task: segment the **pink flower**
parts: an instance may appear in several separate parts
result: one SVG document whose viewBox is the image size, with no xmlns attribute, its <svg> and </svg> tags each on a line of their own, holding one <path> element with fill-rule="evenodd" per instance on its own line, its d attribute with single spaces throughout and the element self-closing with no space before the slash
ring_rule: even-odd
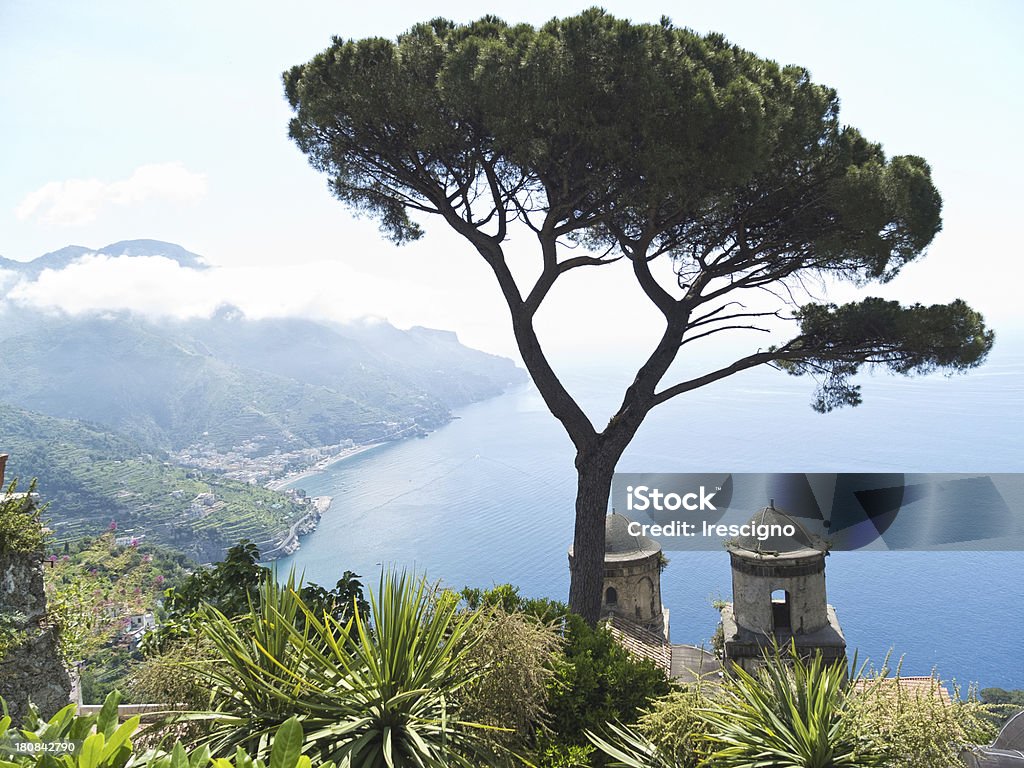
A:
<svg viewBox="0 0 1024 768">
<path fill-rule="evenodd" d="M 157 575 L 155 578 L 155 582 L 157 585 L 161 585 L 165 582 L 165 577 L 162 575 Z"/>
<path fill-rule="evenodd" d="M 108 529 L 111 531 L 116 531 L 117 529 L 117 525 L 116 521 L 112 520 L 109 525 Z"/>
</svg>

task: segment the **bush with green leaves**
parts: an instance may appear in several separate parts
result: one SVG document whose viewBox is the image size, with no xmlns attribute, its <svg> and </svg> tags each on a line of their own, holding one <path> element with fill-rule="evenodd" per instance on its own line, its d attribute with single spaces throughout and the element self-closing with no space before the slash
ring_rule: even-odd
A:
<svg viewBox="0 0 1024 768">
<path fill-rule="evenodd" d="M 606 628 L 593 629 L 580 616 L 570 613 L 565 604 L 547 599 L 532 599 L 521 596 L 517 588 L 507 583 L 484 590 L 465 587 L 460 596 L 468 607 L 528 616 L 552 627 L 561 639 L 560 648 L 549 656 L 550 671 L 543 711 L 534 726 L 537 762 L 545 768 L 591 764 L 593 748 L 586 738 L 586 730 L 600 727 L 612 720 L 633 721 L 651 701 L 670 692 L 670 685 L 663 672 L 650 661 L 636 658 L 617 642 Z"/>
<path fill-rule="evenodd" d="M 74 704 L 64 708 L 48 721 L 41 721 L 36 711 L 22 730 L 10 730 L 10 718 L 0 716 L 0 768 L 248 768 L 268 768 L 268 763 L 238 748 L 227 758 L 212 755 L 208 747 L 201 747 L 189 753 L 179 740 L 168 750 L 158 748 L 139 752 L 132 740 L 139 727 L 139 717 L 134 717 L 119 725 L 118 712 L 119 695 L 113 692 L 107 698 L 100 712 L 89 716 L 76 715 Z M 313 768 L 310 757 L 301 753 L 304 742 L 302 727 L 297 718 L 293 717 L 281 724 L 273 735 L 268 753 L 269 768 Z M 65 752 L 22 750 L 14 749 L 15 742 L 74 746 L 74 750 Z M 334 768 L 333 763 L 320 763 L 318 768 Z"/>
<path fill-rule="evenodd" d="M 231 618 L 247 613 L 258 594 L 260 586 L 270 576 L 270 570 L 258 564 L 260 551 L 251 541 L 243 539 L 228 549 L 224 559 L 209 568 L 201 568 L 191 573 L 179 586 L 166 589 L 164 603 L 165 616 L 158 631 L 147 634 L 143 642 L 143 650 L 147 656 L 156 657 L 196 631 L 196 618 L 201 606 L 212 605 Z"/>
<path fill-rule="evenodd" d="M 17 480 L 13 480 L 0 498 L 0 555 L 11 553 L 43 553 L 46 537 L 41 520 L 41 515 L 45 508 L 37 504 L 36 481 L 32 481 L 27 493 L 17 493 Z"/>
<path fill-rule="evenodd" d="M 196 619 L 201 606 L 211 605 L 230 618 L 242 616 L 259 607 L 262 584 L 276 575 L 272 570 L 259 564 L 260 551 L 251 541 L 244 539 L 228 549 L 224 559 L 211 567 L 195 570 L 179 586 L 165 590 L 165 616 L 158 631 L 147 634 L 142 647 L 147 656 L 155 658 L 166 652 L 172 655 L 174 647 L 196 632 Z M 359 575 L 346 570 L 331 591 L 313 582 L 300 586 L 303 603 L 317 614 L 327 612 L 342 624 L 351 617 L 355 607 L 365 614 L 369 611 Z M 301 614 L 295 620 L 303 621 Z"/>
<path fill-rule="evenodd" d="M 564 645 L 562 654 L 555 659 L 555 673 L 550 686 L 547 707 L 549 714 L 549 742 L 566 746 L 587 744 L 586 731 L 600 728 L 612 721 L 633 722 L 652 700 L 670 693 L 670 685 L 663 671 L 651 661 L 634 657 L 616 641 L 607 628 L 592 628 L 577 614 L 567 614 L 564 618 Z"/>
<path fill-rule="evenodd" d="M 118 717 L 119 694 L 113 692 L 96 715 L 78 716 L 76 705 L 72 704 L 60 710 L 48 721 L 43 721 L 35 707 L 30 706 L 28 715 L 20 730 L 11 729 L 10 717 L 0 717 L 0 768 L 124 768 L 134 754 L 131 737 L 139 725 L 139 717 L 134 717 L 121 724 Z M 22 750 L 15 749 L 16 742 L 40 745 L 75 745 L 74 752 Z"/>
</svg>

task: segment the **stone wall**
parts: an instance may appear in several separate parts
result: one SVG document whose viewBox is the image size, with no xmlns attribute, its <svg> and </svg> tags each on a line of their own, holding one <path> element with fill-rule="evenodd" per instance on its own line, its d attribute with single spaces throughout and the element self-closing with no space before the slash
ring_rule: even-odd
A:
<svg viewBox="0 0 1024 768">
<path fill-rule="evenodd" d="M 6 702 L 14 724 L 19 724 L 26 713 L 29 700 L 38 706 L 43 717 L 48 718 L 70 702 L 71 681 L 59 653 L 57 629 L 46 621 L 46 601 L 43 582 L 43 559 L 41 554 L 9 553 L 0 555 L 0 613 L 16 617 L 16 628 L 24 633 L 24 641 L 8 651 L 0 661 L 0 695 Z"/>
</svg>

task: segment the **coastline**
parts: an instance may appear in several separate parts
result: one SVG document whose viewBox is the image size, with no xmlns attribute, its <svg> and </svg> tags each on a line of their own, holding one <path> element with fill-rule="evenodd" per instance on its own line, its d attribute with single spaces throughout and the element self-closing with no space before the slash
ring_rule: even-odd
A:
<svg viewBox="0 0 1024 768">
<path fill-rule="evenodd" d="M 335 464 L 354 457 L 360 454 L 387 444 L 387 442 L 379 442 L 356 446 L 344 450 L 339 453 L 319 461 L 309 467 L 299 471 L 289 473 L 282 477 L 267 483 L 265 487 L 270 490 L 279 491 L 283 490 L 294 483 L 316 474 Z"/>
</svg>

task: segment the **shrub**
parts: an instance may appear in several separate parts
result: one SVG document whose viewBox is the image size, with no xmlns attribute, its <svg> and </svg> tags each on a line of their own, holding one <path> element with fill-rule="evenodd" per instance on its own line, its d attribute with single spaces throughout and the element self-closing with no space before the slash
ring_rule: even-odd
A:
<svg viewBox="0 0 1024 768">
<path fill-rule="evenodd" d="M 617 642 L 606 628 L 593 629 L 579 616 L 569 613 L 564 620 L 564 653 L 555 659 L 555 674 L 550 685 L 547 707 L 550 714 L 550 743 L 566 745 L 583 745 L 587 743 L 585 731 L 599 729 L 611 721 L 633 722 L 652 700 L 669 692 L 670 685 L 664 673 L 653 662 L 635 658 Z"/>
<path fill-rule="evenodd" d="M 939 682 L 935 677 L 926 689 L 910 689 L 899 684 L 899 674 L 894 678 L 885 677 L 888 670 L 884 669 L 860 681 L 856 692 L 851 697 L 849 712 L 852 729 L 861 735 L 878 739 L 886 746 L 890 758 L 883 764 L 890 768 L 928 768 L 959 764 L 958 755 L 963 744 L 989 744 L 997 732 L 991 717 L 991 708 L 982 703 L 971 690 L 963 701 L 960 689 L 954 686 L 951 701 L 939 695 Z"/>
<path fill-rule="evenodd" d="M 119 725 L 117 707 L 121 697 L 113 692 L 106 700 L 100 712 L 90 716 L 76 715 L 76 704 L 69 705 L 58 712 L 48 721 L 42 721 L 36 708 L 31 705 L 23 727 L 17 731 L 10 728 L 10 718 L 0 718 L 0 764 L 6 768 L 124 768 L 133 754 L 132 735 L 139 726 L 139 718 L 135 717 Z M 13 748 L 14 741 L 61 744 L 75 744 L 78 748 L 72 753 L 49 753 L 45 751 L 18 751 Z"/>
<path fill-rule="evenodd" d="M 74 705 L 69 705 L 44 723 L 35 711 L 24 729 L 17 731 L 10 730 L 10 718 L 0 716 L 0 766 L 7 768 L 124 768 L 129 765 L 133 768 L 206 768 L 212 764 L 212 768 L 268 768 L 264 762 L 238 748 L 229 759 L 212 757 L 208 748 L 195 749 L 190 755 L 178 740 L 168 752 L 157 748 L 139 754 L 132 741 L 139 725 L 139 717 L 134 717 L 119 726 L 117 710 L 119 695 L 115 692 L 108 696 L 99 714 L 90 716 L 76 715 Z M 270 768 L 312 768 L 311 759 L 301 753 L 303 734 L 299 721 L 293 717 L 283 723 L 272 736 L 269 752 Z M 13 749 L 14 741 L 76 745 L 75 752 L 21 751 Z M 334 768 L 333 763 L 323 763 L 318 768 Z"/>
<path fill-rule="evenodd" d="M 666 696 L 653 701 L 649 709 L 640 717 L 636 728 L 638 732 L 648 739 L 671 764 L 686 768 L 696 768 L 710 753 L 710 745 L 706 737 L 708 733 L 708 725 L 703 713 L 713 702 L 713 693 L 718 689 L 715 682 L 703 679 L 673 691 Z"/>
<path fill-rule="evenodd" d="M 992 711 L 991 717 L 998 727 L 1008 721 L 1011 716 L 1024 709 L 1024 689 L 1006 690 L 996 687 L 980 689 L 980 699 L 984 704 L 989 705 Z"/>
<path fill-rule="evenodd" d="M 524 613 L 508 612 L 505 608 L 496 606 L 483 612 L 467 634 L 469 648 L 466 663 L 483 672 L 463 688 L 459 701 L 462 715 L 469 720 L 495 727 L 489 734 L 496 747 L 495 757 L 510 750 L 522 752 L 534 746 L 537 728 L 548 719 L 546 708 L 548 688 L 554 674 L 552 661 L 560 646 L 561 640 L 554 627 Z"/>
<path fill-rule="evenodd" d="M 36 494 L 36 482 L 33 480 L 27 493 L 23 494 L 16 493 L 17 481 L 15 480 L 9 484 L 0 501 L 0 555 L 11 553 L 43 553 L 46 539 L 41 520 L 41 515 L 45 508 L 38 505 Z"/>
</svg>

